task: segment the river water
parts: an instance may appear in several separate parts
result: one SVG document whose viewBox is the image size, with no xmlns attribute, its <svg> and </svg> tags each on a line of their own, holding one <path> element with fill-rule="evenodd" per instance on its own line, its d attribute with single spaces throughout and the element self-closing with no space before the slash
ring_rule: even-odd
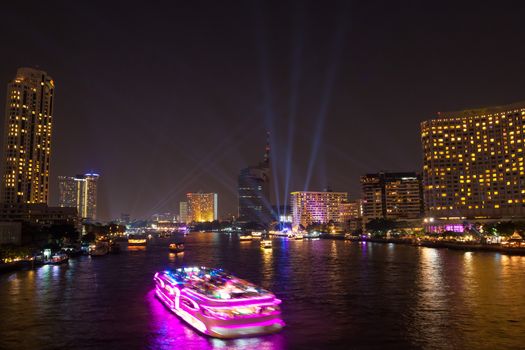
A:
<svg viewBox="0 0 525 350">
<path fill-rule="evenodd" d="M 416 349 L 509 349 L 525 347 L 525 257 L 486 252 L 475 253 L 401 245 L 328 240 L 298 241 L 276 238 L 272 250 L 260 250 L 258 241 L 240 242 L 237 237 L 218 233 L 191 233 L 186 238 L 186 251 L 178 256 L 168 252 L 169 239 L 152 240 L 145 250 L 123 250 L 121 254 L 94 258 L 82 257 L 70 260 L 68 265 L 43 267 L 32 270 L 0 274 L 0 349 L 263 349 L 374 349 L 393 348 Z M 153 274 L 157 271 L 183 265 L 220 267 L 274 292 L 282 301 L 283 318 L 287 325 L 283 331 L 274 335 L 225 341 L 199 335 L 166 309 L 153 295 Z"/>
</svg>

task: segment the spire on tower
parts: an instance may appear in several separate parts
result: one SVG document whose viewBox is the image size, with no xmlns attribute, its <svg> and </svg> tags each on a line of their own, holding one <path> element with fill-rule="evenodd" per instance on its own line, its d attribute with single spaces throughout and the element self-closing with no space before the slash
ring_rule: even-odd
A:
<svg viewBox="0 0 525 350">
<path fill-rule="evenodd" d="M 267 136 L 265 149 L 264 162 L 265 164 L 269 164 L 270 160 L 270 133 L 271 132 L 267 131 Z"/>
</svg>

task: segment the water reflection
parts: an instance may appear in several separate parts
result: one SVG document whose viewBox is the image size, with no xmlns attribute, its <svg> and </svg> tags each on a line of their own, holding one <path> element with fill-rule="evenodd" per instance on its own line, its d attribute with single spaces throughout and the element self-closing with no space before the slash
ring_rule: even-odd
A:
<svg viewBox="0 0 525 350">
<path fill-rule="evenodd" d="M 127 249 L 129 251 L 146 251 L 147 247 L 145 246 L 128 246 Z"/>
<path fill-rule="evenodd" d="M 447 292 L 447 286 L 444 280 L 444 272 L 441 251 L 436 249 L 428 248 L 419 248 L 419 266 L 417 278 L 417 288 L 415 298 L 416 307 L 413 310 L 413 316 L 412 316 L 414 328 L 411 332 L 416 335 L 414 341 L 417 345 L 422 345 L 426 347 L 431 346 L 433 342 L 440 342 L 445 327 L 448 327 L 449 311 Z"/>
<path fill-rule="evenodd" d="M 271 284 L 274 279 L 274 269 L 273 258 L 274 250 L 271 248 L 259 248 L 262 256 L 262 276 L 261 285 L 265 288 L 271 289 Z"/>
<path fill-rule="evenodd" d="M 169 261 L 173 263 L 177 263 L 181 265 L 183 264 L 184 258 L 184 252 L 180 252 L 176 253 L 170 252 L 168 256 L 169 256 Z"/>
<path fill-rule="evenodd" d="M 304 242 L 278 238 L 273 239 L 273 250 L 260 249 L 258 241 L 241 245 L 236 237 L 215 233 L 193 233 L 185 237 L 185 254 L 169 255 L 166 240 L 153 240 L 139 252 L 123 250 L 120 255 L 110 255 L 94 259 L 83 257 L 72 259 L 68 265 L 44 267 L 29 271 L 0 274 L 0 349 L 37 349 L 48 343 L 50 348 L 168 349 L 173 348 L 233 349 L 252 348 L 270 349 L 291 348 L 329 349 L 410 348 L 520 348 L 525 342 L 525 280 L 523 276 L 525 257 L 511 257 L 500 254 L 431 249 L 408 246 L 321 240 Z M 150 291 L 153 287 L 152 274 L 156 271 L 185 264 L 221 267 L 271 290 L 282 300 L 283 317 L 287 325 L 281 333 L 272 336 L 223 341 L 202 336 L 186 325 L 154 298 Z"/>
</svg>

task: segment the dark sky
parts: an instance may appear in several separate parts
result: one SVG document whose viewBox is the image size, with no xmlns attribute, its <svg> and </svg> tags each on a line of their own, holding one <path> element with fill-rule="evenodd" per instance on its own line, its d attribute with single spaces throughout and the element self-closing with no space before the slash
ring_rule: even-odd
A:
<svg viewBox="0 0 525 350">
<path fill-rule="evenodd" d="M 52 183 L 51 204 L 57 203 L 57 176 L 94 171 L 101 173 L 99 203 L 102 219 L 116 218 L 123 212 L 139 218 L 166 211 L 178 212 L 178 203 L 187 191 L 218 191 L 220 213 L 236 212 L 236 185 L 238 169 L 262 160 L 266 129 L 272 132 L 272 151 L 277 199 L 282 204 L 285 190 L 320 190 L 329 185 L 332 189 L 348 191 L 353 198 L 359 195 L 359 175 L 382 170 L 418 172 L 421 166 L 419 123 L 438 112 L 525 100 L 525 14 L 523 2 L 466 3 L 438 1 L 318 1 L 245 1 L 187 1 L 120 3 L 85 1 L 44 2 L 14 1 L 4 2 L 0 11 L 0 79 L 5 102 L 5 84 L 14 77 L 18 66 L 35 66 L 47 71 L 56 81 L 56 91 L 51 170 Z"/>
</svg>

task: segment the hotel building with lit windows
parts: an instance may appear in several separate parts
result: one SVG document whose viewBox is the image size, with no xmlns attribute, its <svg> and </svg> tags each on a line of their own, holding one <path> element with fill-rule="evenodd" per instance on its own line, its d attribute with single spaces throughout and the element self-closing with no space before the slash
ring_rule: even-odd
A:
<svg viewBox="0 0 525 350">
<path fill-rule="evenodd" d="M 525 176 L 524 163 L 525 101 L 508 105 L 467 110 L 455 112 L 438 113 L 435 119 L 421 122 L 421 137 L 424 155 L 423 177 L 424 181 L 424 193 L 427 217 L 435 218 L 464 219 L 468 218 L 483 219 L 511 217 L 525 217 Z"/>
<path fill-rule="evenodd" d="M 318 223 L 324 224 L 332 221 L 335 223 L 343 223 L 344 217 L 341 213 L 341 205 L 347 201 L 347 192 L 338 192 L 324 191 L 320 192 L 304 191 L 298 191 L 290 193 L 290 204 L 292 208 L 292 227 L 297 228 L 300 224 L 306 228 L 309 224 Z"/>
<path fill-rule="evenodd" d="M 218 197 L 217 193 L 203 193 L 200 192 L 196 193 L 186 193 L 187 211 L 187 221 L 190 222 L 200 223 L 201 222 L 210 222 L 214 221 L 218 219 Z"/>
<path fill-rule="evenodd" d="M 59 176 L 59 207 L 70 207 L 77 208 L 77 210 L 79 217 L 85 220 L 96 220 L 97 216 L 97 189 L 99 177 L 99 174 L 88 173 L 88 174 L 73 176 Z"/>
<path fill-rule="evenodd" d="M 51 146 L 51 137 L 54 93 L 55 88 L 54 81 L 46 72 L 31 68 L 19 68 L 14 79 L 7 85 L 7 94 L 4 136 L 3 172 L 2 177 L 1 199 L 2 203 L 17 204 L 47 204 L 49 189 L 49 173 Z"/>
<path fill-rule="evenodd" d="M 361 177 L 362 195 L 362 213 L 363 217 L 366 222 L 374 219 L 391 219 L 395 220 L 404 219 L 417 219 L 423 216 L 424 208 L 423 204 L 422 181 L 421 176 L 414 172 L 379 172 L 381 173 L 367 174 Z"/>
</svg>

